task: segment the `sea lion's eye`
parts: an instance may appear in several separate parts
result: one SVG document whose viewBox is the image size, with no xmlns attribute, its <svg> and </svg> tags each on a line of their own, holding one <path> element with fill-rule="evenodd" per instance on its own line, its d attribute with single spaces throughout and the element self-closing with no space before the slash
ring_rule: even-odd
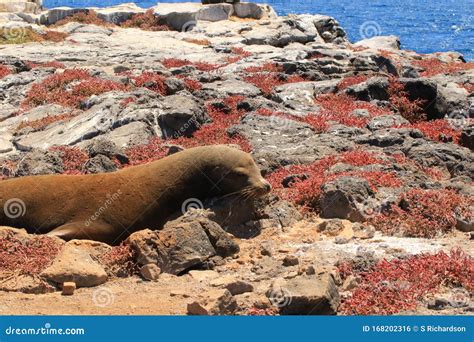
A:
<svg viewBox="0 0 474 342">
<path fill-rule="evenodd" d="M 245 173 L 237 171 L 233 171 L 232 173 L 231 171 L 231 175 L 234 177 L 238 178 L 242 178 L 248 176 Z"/>
</svg>

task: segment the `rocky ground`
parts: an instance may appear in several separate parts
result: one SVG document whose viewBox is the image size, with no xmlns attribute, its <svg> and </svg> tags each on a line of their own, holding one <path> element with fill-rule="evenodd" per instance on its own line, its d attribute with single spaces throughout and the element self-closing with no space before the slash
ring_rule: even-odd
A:
<svg viewBox="0 0 474 342">
<path fill-rule="evenodd" d="M 251 153 L 274 188 L 271 195 L 253 204 L 204 200 L 160 231 L 143 230 L 134 234 L 120 247 L 88 241 L 62 241 L 5 227 L 0 229 L 0 314 L 234 314 L 251 315 L 310 314 L 473 314 L 472 292 L 474 288 L 473 235 L 473 168 L 474 65 L 455 52 L 423 55 L 401 49 L 397 37 L 375 37 L 351 44 L 335 19 L 320 15 L 277 17 L 270 7 L 244 3 L 232 5 L 162 4 L 146 12 L 132 5 L 92 11 L 59 9 L 36 13 L 0 13 L 0 154 L 3 179 L 28 175 L 97 173 L 145 163 L 196 145 L 231 144 Z"/>
</svg>

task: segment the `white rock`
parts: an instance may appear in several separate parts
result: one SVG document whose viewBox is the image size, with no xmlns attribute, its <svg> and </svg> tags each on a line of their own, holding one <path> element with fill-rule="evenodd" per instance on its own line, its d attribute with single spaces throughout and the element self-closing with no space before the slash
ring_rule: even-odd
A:
<svg viewBox="0 0 474 342">
<path fill-rule="evenodd" d="M 354 46 L 361 46 L 373 49 L 394 50 L 400 50 L 400 39 L 396 36 L 393 35 L 389 36 L 377 36 L 367 39 L 362 40 L 354 44 Z"/>
<path fill-rule="evenodd" d="M 235 15 L 240 18 L 247 18 L 260 19 L 264 17 L 266 13 L 263 7 L 257 4 L 253 3 L 235 3 L 234 6 Z"/>
<path fill-rule="evenodd" d="M 40 10 L 42 4 L 42 0 L 2 0 L 0 3 L 0 12 L 19 12 L 34 13 Z"/>
<path fill-rule="evenodd" d="M 102 266 L 92 259 L 88 252 L 78 246 L 74 243 L 67 243 L 63 249 L 50 266 L 41 273 L 42 277 L 57 284 L 61 284 L 65 282 L 75 282 L 78 287 L 88 287 L 101 285 L 107 281 L 107 275 Z"/>
</svg>

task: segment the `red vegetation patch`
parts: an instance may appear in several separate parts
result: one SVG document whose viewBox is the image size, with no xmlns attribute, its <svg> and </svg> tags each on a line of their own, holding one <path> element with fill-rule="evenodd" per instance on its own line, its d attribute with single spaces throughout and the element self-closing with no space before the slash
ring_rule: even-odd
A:
<svg viewBox="0 0 474 342">
<path fill-rule="evenodd" d="M 133 81 L 134 79 L 136 87 L 145 87 L 162 95 L 166 95 L 167 91 L 167 88 L 165 83 L 166 79 L 165 77 L 159 74 L 150 72 L 144 72 L 138 76 L 132 76 Z"/>
<path fill-rule="evenodd" d="M 275 87 L 285 84 L 292 83 L 304 82 L 306 80 L 298 75 L 294 75 L 290 76 L 283 74 L 283 68 L 277 64 L 271 63 L 265 63 L 263 66 L 249 67 L 243 70 L 250 75 L 245 76 L 246 81 L 254 85 L 260 89 L 266 96 L 270 95 L 273 91 Z"/>
<path fill-rule="evenodd" d="M 260 72 L 276 73 L 283 72 L 283 68 L 279 65 L 274 63 L 268 62 L 264 64 L 259 66 L 254 66 L 245 68 L 244 71 L 248 73 L 262 73 Z"/>
<path fill-rule="evenodd" d="M 12 233 L 0 238 L 0 271 L 4 271 L 19 272 L 25 274 L 36 275 L 42 272 L 53 260 L 60 251 L 60 246 L 56 240 L 46 236 L 37 236 L 26 238 L 18 238 Z"/>
<path fill-rule="evenodd" d="M 4 65 L 1 65 L 0 63 L 0 79 L 1 79 L 7 76 L 8 74 L 9 76 L 12 72 L 10 68 Z"/>
<path fill-rule="evenodd" d="M 347 315 L 393 315 L 405 310 L 415 309 L 419 301 L 429 294 L 433 294 L 439 291 L 442 286 L 457 287 L 463 287 L 471 293 L 474 289 L 474 259 L 460 250 L 453 250 L 448 254 L 441 252 L 434 254 L 424 254 L 413 256 L 407 259 L 389 261 L 385 260 L 381 261 L 368 272 L 363 272 L 359 275 L 361 282 L 359 286 L 353 290 L 350 296 L 341 303 L 340 312 Z"/>
<path fill-rule="evenodd" d="M 85 69 L 66 69 L 63 73 L 53 75 L 38 83 L 33 84 L 31 88 L 26 95 L 26 98 L 21 106 L 29 108 L 50 103 L 54 103 L 68 107 L 79 107 L 80 103 L 93 95 L 97 95 L 111 91 L 117 90 L 124 91 L 128 88 L 123 84 L 91 76 Z"/>
<path fill-rule="evenodd" d="M 152 138 L 148 143 L 141 145 L 134 146 L 129 148 L 125 151 L 126 154 L 129 158 L 129 165 L 131 166 L 143 164 L 166 157 L 168 152 L 165 141 L 160 138 Z"/>
<path fill-rule="evenodd" d="M 335 173 L 328 172 L 331 167 L 338 163 L 343 163 L 357 166 L 361 166 L 377 164 L 386 164 L 387 161 L 370 152 L 362 151 L 352 151 L 326 157 L 309 165 L 294 165 L 290 167 L 281 168 L 269 175 L 267 179 L 273 187 L 275 192 L 282 198 L 303 206 L 303 207 L 317 212 L 319 209 L 319 202 L 323 185 L 340 177 L 347 176 L 362 178 L 367 180 L 375 192 L 380 187 L 400 187 L 401 183 L 394 173 L 390 172 L 372 171 L 362 171 L 358 170 L 354 171 Z M 283 187 L 284 180 L 287 180 L 289 176 L 294 176 L 291 182 L 287 183 L 287 188 Z"/>
<path fill-rule="evenodd" d="M 360 46 L 349 45 L 348 48 L 352 51 L 356 52 L 360 52 L 365 51 L 369 49 L 368 47 Z"/>
<path fill-rule="evenodd" d="M 90 24 L 100 26 L 111 26 L 111 24 L 98 17 L 96 12 L 92 10 L 88 10 L 84 12 L 78 12 L 63 19 L 55 23 L 54 26 L 61 26 L 71 22 L 75 22 L 85 24 Z"/>
<path fill-rule="evenodd" d="M 411 237 L 417 237 L 432 238 L 452 230 L 455 226 L 457 221 L 456 216 L 468 221 L 472 220 L 473 213 L 474 199 L 459 194 L 452 190 L 443 189 L 441 190 L 428 190 L 416 188 L 410 190 L 400 198 L 398 205 L 392 205 L 388 211 L 372 218 L 371 222 L 377 229 L 390 234 L 402 232 L 404 236 Z"/>
<path fill-rule="evenodd" d="M 207 112 L 212 119 L 212 123 L 202 125 L 190 138 L 182 137 L 167 140 L 163 140 L 159 138 L 153 138 L 146 144 L 133 147 L 127 150 L 126 152 L 130 160 L 130 165 L 136 165 L 145 163 L 165 157 L 167 154 L 169 145 L 179 145 L 188 148 L 200 146 L 219 144 L 232 144 L 239 145 L 243 151 L 250 151 L 251 147 L 246 139 L 238 135 L 230 137 L 227 133 L 227 129 L 231 126 L 238 123 L 245 111 L 239 108 L 239 104 L 245 99 L 241 96 L 232 96 L 225 99 L 219 104 L 208 103 L 206 106 Z"/>
<path fill-rule="evenodd" d="M 188 60 L 184 60 L 175 58 L 165 58 L 161 63 L 167 68 L 177 68 L 189 65 L 192 65 L 192 62 Z"/>
<path fill-rule="evenodd" d="M 243 57 L 249 57 L 253 54 L 240 47 L 232 47 L 231 49 L 232 53 Z"/>
<path fill-rule="evenodd" d="M 207 63 L 208 62 L 194 62 L 187 60 L 180 59 L 174 58 L 166 58 L 168 59 L 164 59 L 161 63 L 167 68 L 177 68 L 185 66 L 193 66 L 197 69 L 204 72 L 208 72 L 215 71 L 223 67 L 223 65 Z"/>
<path fill-rule="evenodd" d="M 27 61 L 26 63 L 30 69 L 41 68 L 50 68 L 61 69 L 65 69 L 66 67 L 63 63 L 55 61 L 44 62 L 34 63 L 36 62 Z"/>
<path fill-rule="evenodd" d="M 370 119 L 377 116 L 391 114 L 391 113 L 388 109 L 382 108 L 367 102 L 354 100 L 351 96 L 344 94 L 326 94 L 316 97 L 316 103 L 322 107 L 322 111 L 318 114 L 308 118 L 307 122 L 320 131 L 324 125 L 321 125 L 328 121 L 333 121 L 343 125 L 357 127 L 364 127 Z M 352 114 L 355 109 L 363 109 L 368 110 L 370 116 L 369 118 L 356 116 Z"/>
<path fill-rule="evenodd" d="M 310 113 L 304 117 L 298 117 L 290 115 L 284 112 L 274 112 L 266 108 L 261 108 L 257 110 L 257 114 L 264 116 L 275 117 L 279 117 L 286 120 L 291 120 L 306 123 L 312 126 L 316 132 L 322 132 L 326 131 L 329 127 L 328 121 L 327 117 L 320 115 L 315 115 Z"/>
<path fill-rule="evenodd" d="M 191 92 L 193 92 L 198 91 L 202 89 L 202 83 L 194 79 L 186 77 L 185 75 L 178 75 L 177 77 L 180 79 L 182 79 L 184 83 L 187 90 Z"/>
<path fill-rule="evenodd" d="M 98 78 L 90 78 L 90 79 L 73 86 L 71 92 L 72 94 L 71 103 L 77 106 L 84 100 L 88 98 L 93 95 L 97 95 L 105 93 L 111 91 L 126 91 L 127 87 L 123 84 L 111 81 Z"/>
<path fill-rule="evenodd" d="M 47 115 L 47 116 L 37 120 L 27 121 L 22 121 L 18 127 L 15 129 L 18 131 L 24 128 L 29 127 L 33 129 L 34 131 L 38 131 L 42 130 L 51 124 L 56 122 L 68 120 L 75 116 L 71 113 L 64 113 L 66 114 L 56 115 Z"/>
<path fill-rule="evenodd" d="M 428 139 L 441 142 L 452 141 L 455 143 L 459 143 L 460 136 L 461 136 L 462 129 L 457 129 L 450 124 L 448 120 L 444 119 L 438 119 L 432 121 L 418 122 L 411 125 L 412 128 L 419 129 Z"/>
<path fill-rule="evenodd" d="M 280 75 L 267 73 L 257 73 L 247 77 L 246 76 L 245 80 L 250 83 L 251 83 L 257 87 L 266 95 L 270 95 L 275 87 L 285 84 L 292 83 L 304 82 L 305 79 L 297 75 L 293 75 L 288 77 Z"/>
<path fill-rule="evenodd" d="M 136 254 L 129 244 L 124 242 L 118 246 L 114 246 L 111 250 L 103 254 L 99 257 L 99 261 L 106 267 L 107 273 L 115 276 L 124 277 L 131 276 L 137 272 Z"/>
<path fill-rule="evenodd" d="M 470 83 L 466 82 L 467 83 L 463 83 L 459 84 L 459 86 L 465 89 L 466 89 L 469 94 L 474 93 L 474 83 Z"/>
<path fill-rule="evenodd" d="M 368 77 L 364 75 L 359 75 L 355 76 L 347 77 L 340 81 L 337 86 L 338 90 L 343 90 L 351 86 L 359 84 L 364 82 L 367 81 Z"/>
<path fill-rule="evenodd" d="M 238 145 L 245 151 L 250 151 L 251 148 L 248 142 L 245 138 L 238 135 L 230 137 L 226 130 L 233 125 L 238 124 L 245 111 L 239 108 L 239 104 L 244 100 L 244 96 L 230 96 L 222 101 L 223 107 L 208 103 L 206 106 L 207 113 L 212 118 L 212 123 L 204 124 L 199 130 L 194 133 L 192 138 L 181 137 L 174 140 L 175 143 L 187 147 L 192 147 L 205 145 L 224 144 L 233 144 Z"/>
<path fill-rule="evenodd" d="M 189 78 L 184 78 L 183 80 L 185 84 L 186 89 L 191 92 L 193 92 L 198 91 L 202 89 L 202 85 L 199 81 Z"/>
<path fill-rule="evenodd" d="M 55 146 L 50 148 L 51 151 L 59 152 L 61 158 L 63 162 L 64 170 L 64 174 L 76 175 L 82 173 L 82 167 L 88 159 L 88 155 L 78 147 L 64 146 Z"/>
<path fill-rule="evenodd" d="M 428 59 L 416 60 L 412 64 L 425 70 L 419 74 L 424 77 L 429 77 L 434 76 L 440 74 L 451 74 L 456 73 L 462 71 L 470 70 L 474 69 L 474 62 L 462 63 L 464 62 L 453 62 L 447 63 L 440 60 L 436 58 L 429 58 Z"/>
<path fill-rule="evenodd" d="M 426 174 L 426 175 L 434 180 L 441 181 L 441 180 L 450 179 L 450 174 L 446 175 L 444 171 L 437 167 L 426 167 L 412 160 L 407 158 L 404 154 L 400 153 L 396 153 L 388 155 L 395 160 L 396 164 L 401 165 L 410 165 L 418 169 Z"/>
<path fill-rule="evenodd" d="M 47 41 L 56 42 L 60 42 L 65 40 L 68 36 L 68 34 L 67 33 L 49 30 L 48 30 L 41 36 L 43 40 Z"/>
<path fill-rule="evenodd" d="M 0 28 L 0 44 L 24 44 L 34 42 L 43 42 L 47 41 L 58 42 L 64 41 L 68 34 L 62 32 L 52 31 L 48 30 L 43 33 L 39 33 L 31 28 L 25 28 L 21 30 L 21 34 L 12 34 L 8 29 L 4 28 Z"/>
<path fill-rule="evenodd" d="M 252 53 L 249 52 L 240 47 L 232 47 L 231 52 L 236 56 L 229 57 L 227 58 L 227 62 L 230 64 L 235 63 L 245 58 L 252 56 Z"/>
<path fill-rule="evenodd" d="M 150 9 L 143 13 L 135 14 L 128 20 L 121 24 L 122 27 L 131 28 L 138 28 L 143 30 L 152 31 L 170 31 L 170 27 L 166 25 L 160 24 L 158 19 L 155 17 L 153 9 Z"/>
<path fill-rule="evenodd" d="M 132 96 L 131 96 L 129 97 L 128 97 L 120 102 L 120 106 L 125 107 L 127 107 L 129 104 L 134 103 L 136 102 L 136 98 Z"/>
<path fill-rule="evenodd" d="M 394 77 L 391 76 L 389 85 L 388 92 L 390 96 L 390 102 L 395 108 L 399 113 L 399 114 L 412 123 L 414 123 L 426 120 L 426 115 L 423 108 L 425 101 L 419 99 L 414 101 L 410 101 L 409 96 L 405 89 L 404 85 L 400 82 Z"/>
</svg>

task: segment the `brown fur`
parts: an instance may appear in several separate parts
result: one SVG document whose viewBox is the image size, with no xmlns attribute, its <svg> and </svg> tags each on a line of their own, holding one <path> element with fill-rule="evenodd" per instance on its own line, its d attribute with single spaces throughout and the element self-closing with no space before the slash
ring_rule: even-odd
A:
<svg viewBox="0 0 474 342">
<path fill-rule="evenodd" d="M 203 199 L 237 193 L 245 197 L 256 197 L 268 193 L 270 186 L 262 177 L 258 168 L 249 154 L 226 146 L 219 145 L 189 149 L 148 164 L 124 169 L 113 173 L 75 176 L 59 175 L 29 176 L 0 182 L 0 224 L 27 229 L 29 233 L 37 233 L 55 235 L 67 240 L 75 238 L 96 240 L 113 244 L 125 239 L 130 233 L 144 228 L 158 229 L 162 227 L 169 217 L 180 210 L 183 202 L 190 198 Z M 24 202 L 24 215 L 16 218 L 8 217 L 7 201 L 13 199 Z"/>
</svg>

